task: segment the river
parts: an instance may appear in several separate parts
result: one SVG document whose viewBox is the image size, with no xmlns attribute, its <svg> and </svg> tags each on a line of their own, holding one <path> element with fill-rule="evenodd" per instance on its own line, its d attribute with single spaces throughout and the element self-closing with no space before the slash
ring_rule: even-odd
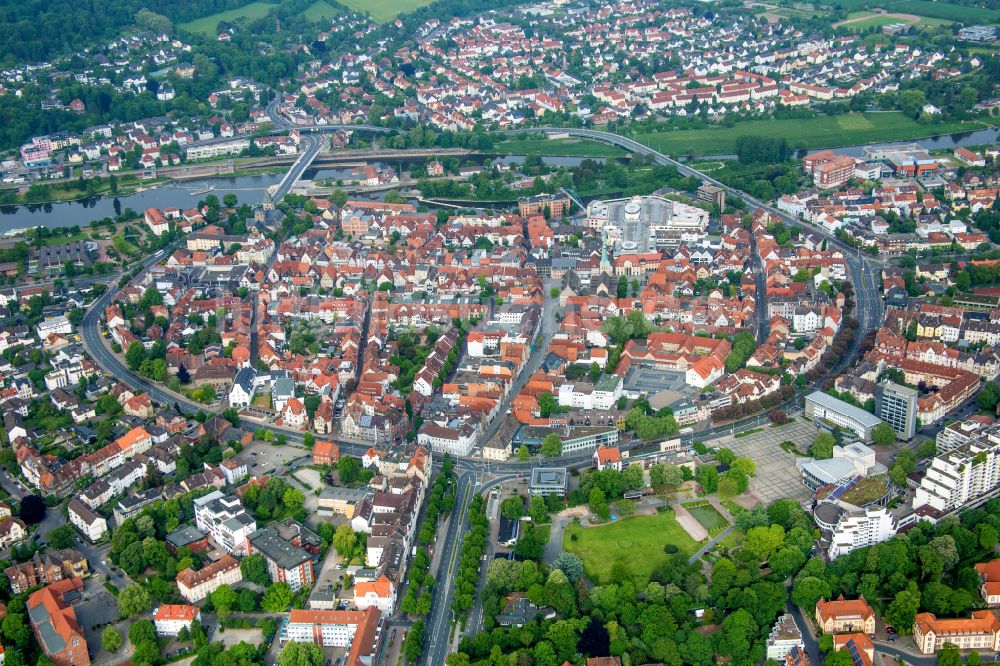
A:
<svg viewBox="0 0 1000 666">
<path fill-rule="evenodd" d="M 25 206 L 0 206 L 0 233 L 16 229 L 37 226 L 57 227 L 78 225 L 82 227 L 95 220 L 114 216 L 126 208 L 139 212 L 151 207 L 175 207 L 183 209 L 194 207 L 205 195 L 192 193 L 212 187 L 212 194 L 220 197 L 228 193 L 235 193 L 239 200 L 253 205 L 259 203 L 266 188 L 279 182 L 282 174 L 266 174 L 257 176 L 217 177 L 166 184 L 149 190 L 117 198 L 96 198 L 83 201 Z M 932 150 L 997 143 L 1000 127 L 969 132 L 956 133 L 915 140 L 914 142 Z M 351 177 L 351 169 L 318 169 L 308 171 L 304 176 L 309 179 L 346 179 Z M 542 161 L 553 166 L 575 167 L 586 157 L 544 157 Z M 860 157 L 865 145 L 836 148 L 838 152 Z M 502 158 L 508 164 L 522 164 L 525 156 L 513 155 Z M 593 158 L 600 163 L 604 158 Z M 713 159 L 707 156 L 701 159 Z"/>
<path fill-rule="evenodd" d="M 213 188 L 210 193 L 221 198 L 226 193 L 233 193 L 243 202 L 253 205 L 260 203 L 264 189 L 280 182 L 281 174 L 265 174 L 252 176 L 218 177 L 169 183 L 127 196 L 102 198 L 98 197 L 81 201 L 23 206 L 0 206 L 0 232 L 36 226 L 58 227 L 78 225 L 82 227 L 93 221 L 107 217 L 114 217 L 127 208 L 140 212 L 150 207 L 166 208 L 173 207 L 184 209 L 192 208 L 209 193 L 202 190 Z"/>
</svg>

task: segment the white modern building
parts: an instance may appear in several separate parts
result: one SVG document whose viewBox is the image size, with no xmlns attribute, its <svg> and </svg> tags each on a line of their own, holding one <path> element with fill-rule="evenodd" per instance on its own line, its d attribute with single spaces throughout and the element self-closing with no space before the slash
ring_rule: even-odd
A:
<svg viewBox="0 0 1000 666">
<path fill-rule="evenodd" d="M 226 496 L 217 490 L 193 501 L 197 528 L 211 534 L 216 543 L 229 553 L 244 554 L 247 548 L 247 537 L 257 529 L 255 520 L 246 512 L 238 498 Z"/>
<path fill-rule="evenodd" d="M 820 502 L 814 511 L 814 518 L 823 535 L 823 541 L 828 543 L 827 550 L 829 559 L 833 560 L 854 550 L 886 541 L 897 533 L 898 523 L 886 507 L 874 506 L 863 509 L 838 500 Z"/>
<path fill-rule="evenodd" d="M 972 500 L 997 488 L 1000 483 L 1000 427 L 994 426 L 984 431 L 982 435 L 935 457 L 916 491 L 913 503 L 915 509 L 925 506 L 944 512 L 960 507 Z"/>
<path fill-rule="evenodd" d="M 44 340 L 51 334 L 60 334 L 64 335 L 72 332 L 72 326 L 67 317 L 63 315 L 47 318 L 36 325 L 36 331 L 40 339 Z"/>
<path fill-rule="evenodd" d="M 805 397 L 805 415 L 815 420 L 850 430 L 866 443 L 872 442 L 872 431 L 883 421 L 874 415 L 864 410 L 822 392 L 816 391 Z"/>
<path fill-rule="evenodd" d="M 226 141 L 190 146 L 186 150 L 187 159 L 192 160 L 209 159 L 229 155 L 235 155 L 240 153 L 250 147 L 250 139 L 246 138 L 240 138 Z"/>
<path fill-rule="evenodd" d="M 778 618 L 767 639 L 766 644 L 767 648 L 766 655 L 767 659 L 784 663 L 788 654 L 795 648 L 804 649 L 804 645 L 801 633 L 790 614 L 786 613 Z"/>
<path fill-rule="evenodd" d="M 558 402 L 560 406 L 586 410 L 609 410 L 614 408 L 615 404 L 622 394 L 622 379 L 616 375 L 605 375 L 600 376 L 596 384 L 591 384 L 588 380 L 575 383 L 565 383 L 560 386 L 558 392 Z"/>
<path fill-rule="evenodd" d="M 885 466 L 877 462 L 874 450 L 863 444 L 857 442 L 842 446 L 834 446 L 832 457 L 828 459 L 800 458 L 795 462 L 802 475 L 803 483 L 813 491 L 825 485 L 838 483 L 856 477 L 860 477 L 886 472 Z"/>
</svg>

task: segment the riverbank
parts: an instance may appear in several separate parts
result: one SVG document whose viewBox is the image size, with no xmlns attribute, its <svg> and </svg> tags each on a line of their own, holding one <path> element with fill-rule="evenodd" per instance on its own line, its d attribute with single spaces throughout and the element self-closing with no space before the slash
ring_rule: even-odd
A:
<svg viewBox="0 0 1000 666">
<path fill-rule="evenodd" d="M 0 206 L 41 206 L 64 203 L 76 203 L 99 199 L 107 196 L 118 197 L 126 197 L 149 190 L 169 182 L 171 178 L 161 177 L 144 180 L 126 175 L 116 178 L 113 192 L 110 178 L 102 178 L 99 185 L 81 188 L 76 180 L 34 182 L 30 188 L 9 189 L 4 191 L 5 196 L 0 201 Z M 10 192 L 16 192 L 11 198 Z M 45 195 L 38 195 L 41 191 Z M 34 189 L 39 187 L 45 189 Z"/>
</svg>

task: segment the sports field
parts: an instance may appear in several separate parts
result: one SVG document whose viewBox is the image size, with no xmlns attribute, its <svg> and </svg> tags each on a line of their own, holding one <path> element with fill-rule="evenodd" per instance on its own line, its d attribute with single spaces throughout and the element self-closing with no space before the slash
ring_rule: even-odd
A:
<svg viewBox="0 0 1000 666">
<path fill-rule="evenodd" d="M 861 31 L 874 27 L 878 27 L 900 23 L 915 25 L 919 28 L 953 24 L 953 21 L 943 19 L 896 12 L 890 13 L 881 13 L 867 10 L 851 12 L 846 20 L 836 23 L 833 27 L 841 27 L 852 30 Z"/>
<path fill-rule="evenodd" d="M 731 127 L 717 127 L 693 130 L 662 131 L 637 134 L 632 138 L 666 154 L 683 155 L 694 153 L 706 155 L 735 153 L 735 140 L 741 136 L 763 136 L 787 139 L 791 147 L 813 149 L 909 140 L 942 134 L 983 129 L 987 125 L 978 121 L 923 124 L 898 112 L 879 113 L 852 113 L 834 116 L 821 116 L 805 119 L 767 120 L 740 122 Z"/>
<path fill-rule="evenodd" d="M 619 561 L 625 564 L 637 582 L 644 585 L 656 568 L 667 562 L 664 546 L 669 543 L 678 546 L 680 554 L 686 557 L 694 553 L 698 546 L 677 522 L 673 511 L 666 511 L 650 516 L 637 516 L 594 527 L 585 528 L 578 524 L 569 524 L 564 532 L 563 549 L 578 555 L 583 559 L 585 572 L 589 579 L 597 584 L 607 581 L 614 564 Z M 640 552 L 643 557 L 635 557 Z"/>
<path fill-rule="evenodd" d="M 716 530 L 726 526 L 728 522 L 714 507 L 709 504 L 705 504 L 700 506 L 685 507 L 692 516 L 711 534 Z"/>
<path fill-rule="evenodd" d="M 342 4 L 356 11 L 363 13 L 368 12 L 376 22 L 384 23 L 394 19 L 397 15 L 411 12 L 420 7 L 430 4 L 431 0 L 341 0 Z"/>
<path fill-rule="evenodd" d="M 219 21 L 234 21 L 242 18 L 253 19 L 261 18 L 279 5 L 272 3 L 256 1 L 239 8 L 218 12 L 177 26 L 182 30 L 209 35 L 215 35 Z"/>
<path fill-rule="evenodd" d="M 496 152 L 511 155 L 552 155 L 590 157 L 617 157 L 625 155 L 624 151 L 614 146 L 600 142 L 581 139 L 555 139 L 533 138 L 531 139 L 511 139 L 497 144 L 495 148 Z"/>
<path fill-rule="evenodd" d="M 849 12 L 868 9 L 879 8 L 891 13 L 901 13 L 914 14 L 923 17 L 934 18 L 967 23 L 992 23 L 1000 21 L 1000 11 L 982 7 L 968 6 L 947 2 L 931 0 L 889 0 L 875 4 L 870 0 L 831 0 L 825 3 L 842 7 Z"/>
</svg>

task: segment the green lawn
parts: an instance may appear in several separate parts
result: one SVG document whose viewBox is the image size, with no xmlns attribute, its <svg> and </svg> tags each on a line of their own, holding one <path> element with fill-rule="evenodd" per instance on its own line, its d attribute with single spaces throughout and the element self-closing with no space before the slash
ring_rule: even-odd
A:
<svg viewBox="0 0 1000 666">
<path fill-rule="evenodd" d="M 400 14 L 411 12 L 420 7 L 430 4 L 432 0 L 341 0 L 341 3 L 353 10 L 363 13 L 368 12 L 374 20 L 381 23 L 388 22 Z"/>
<path fill-rule="evenodd" d="M 555 139 L 534 138 L 530 139 L 513 139 L 504 141 L 496 145 L 495 152 L 513 155 L 538 155 L 561 156 L 597 157 L 618 157 L 626 155 L 624 151 L 614 146 L 600 142 L 583 139 Z"/>
<path fill-rule="evenodd" d="M 338 14 L 339 10 L 330 4 L 325 0 L 318 0 L 301 13 L 305 19 L 311 22 L 317 22 L 329 20 Z"/>
<path fill-rule="evenodd" d="M 669 130 L 636 134 L 633 138 L 661 152 L 676 155 L 696 153 L 705 155 L 734 153 L 736 139 L 741 136 L 754 135 L 787 139 L 793 148 L 803 147 L 813 149 L 908 140 L 955 132 L 983 129 L 985 125 L 978 121 L 922 124 L 898 112 L 879 113 L 852 113 L 835 116 L 821 116 L 805 119 L 740 121 L 732 127 L 719 127 L 691 130 Z"/>
<path fill-rule="evenodd" d="M 258 0 L 242 7 L 213 14 L 178 25 L 181 30 L 200 33 L 207 35 L 212 35 L 216 33 L 219 22 L 224 21 L 232 21 L 243 18 L 256 19 L 264 16 L 279 5 L 273 3 L 263 2 Z"/>
<path fill-rule="evenodd" d="M 718 528 L 727 526 L 728 522 L 714 507 L 709 504 L 704 505 L 687 508 L 687 509 L 697 521 L 711 533 Z"/>
<path fill-rule="evenodd" d="M 579 555 L 583 559 L 585 572 L 590 580 L 597 584 L 607 580 L 613 565 L 618 561 L 624 562 L 639 583 L 645 584 L 655 569 L 668 561 L 663 547 L 669 543 L 676 545 L 684 556 L 689 556 L 697 550 L 697 544 L 677 522 L 673 511 L 665 511 L 652 516 L 637 516 L 612 522 L 601 526 L 585 528 L 578 524 L 571 524 L 566 528 L 563 541 L 563 550 Z"/>
</svg>

